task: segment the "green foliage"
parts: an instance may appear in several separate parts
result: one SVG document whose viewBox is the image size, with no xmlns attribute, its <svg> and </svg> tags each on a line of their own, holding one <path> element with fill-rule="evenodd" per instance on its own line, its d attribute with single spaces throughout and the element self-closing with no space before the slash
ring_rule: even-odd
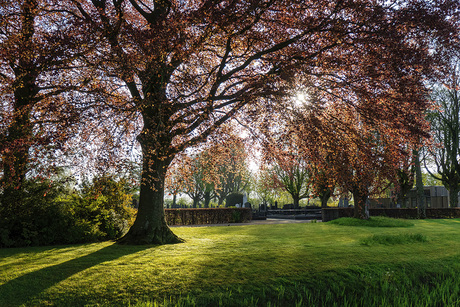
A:
<svg viewBox="0 0 460 307">
<path fill-rule="evenodd" d="M 426 236 L 423 234 L 417 234 L 404 233 L 400 234 L 393 235 L 387 234 L 381 235 L 377 234 L 363 239 L 359 242 L 363 245 L 369 246 L 377 244 L 388 245 L 408 244 L 413 243 L 423 243 L 428 241 Z"/>
<path fill-rule="evenodd" d="M 125 192 L 125 184 L 123 180 L 116 181 L 110 177 L 95 178 L 91 184 L 85 183 L 80 192 L 72 188 L 68 179 L 60 179 L 55 181 L 34 179 L 26 181 L 23 191 L 16 193 L 11 199 L 1 198 L 0 215 L 0 247 L 31 246 L 78 243 L 119 238 L 128 228 L 134 217 L 135 211 L 129 207 L 131 196 Z"/>
<path fill-rule="evenodd" d="M 234 210 L 233 212 L 232 210 L 232 215 L 231 222 L 234 223 L 240 223 L 242 220 L 241 216 L 241 212 L 236 210 Z"/>
<path fill-rule="evenodd" d="M 62 182 L 54 182 L 47 180 L 26 180 L 23 191 L 18 191 L 9 199 L 1 196 L 0 217 L 0 247 L 22 246 L 35 245 L 43 245 L 54 244 L 60 242 L 71 242 L 65 239 L 69 234 L 72 222 L 71 217 L 67 214 L 65 206 L 58 201 L 59 196 L 67 192 L 66 185 Z"/>
<path fill-rule="evenodd" d="M 411 222 L 406 220 L 383 217 L 380 216 L 370 217 L 370 218 L 366 220 L 353 218 L 341 218 L 334 220 L 328 222 L 328 223 L 337 225 L 346 226 L 354 226 L 377 227 L 410 227 L 415 225 Z"/>
<path fill-rule="evenodd" d="M 441 180 L 439 180 L 432 176 L 428 173 L 422 173 L 422 179 L 425 187 L 426 186 L 443 186 L 443 184 Z M 434 175 L 439 178 L 441 177 L 441 175 L 436 173 L 432 175 Z"/>
<path fill-rule="evenodd" d="M 96 240 L 101 240 L 116 239 L 122 236 L 129 228 L 133 221 L 135 214 L 135 210 L 130 207 L 132 199 L 126 180 L 122 179 L 116 180 L 112 175 L 93 178 L 92 182 L 83 182 L 81 191 L 73 194 L 70 198 L 72 204 L 71 211 L 76 220 L 84 224 L 88 224 L 92 226 L 88 235 Z"/>
<path fill-rule="evenodd" d="M 177 205 L 186 208 L 184 207 L 188 207 L 191 206 L 190 202 L 186 199 L 182 197 L 180 197 L 177 201 Z"/>
</svg>

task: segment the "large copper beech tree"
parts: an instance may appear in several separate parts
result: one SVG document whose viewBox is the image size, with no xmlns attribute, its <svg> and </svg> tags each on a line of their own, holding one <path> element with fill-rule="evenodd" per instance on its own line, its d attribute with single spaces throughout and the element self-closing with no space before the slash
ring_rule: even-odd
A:
<svg viewBox="0 0 460 307">
<path fill-rule="evenodd" d="M 458 28 L 455 18 L 450 18 L 457 8 L 459 1 L 444 1 L 438 5 L 437 1 L 350 1 L 224 0 L 157 0 L 153 1 L 127 0 L 73 0 L 73 7 L 64 7 L 91 25 L 91 34 L 87 41 L 99 44 L 99 48 L 85 58 L 110 82 L 100 83 L 113 100 L 115 96 L 129 102 L 124 110 L 142 117 L 143 127 L 137 138 L 142 149 L 143 165 L 138 216 L 133 226 L 120 242 L 131 244 L 159 244 L 180 242 L 165 223 L 163 204 L 165 173 L 175 155 L 217 133 L 222 124 L 235 117 L 253 121 L 260 117 L 261 112 L 271 112 L 274 118 L 277 111 L 290 112 L 284 108 L 277 108 L 297 83 L 306 88 L 316 88 L 338 99 L 361 102 L 354 105 L 356 112 L 365 116 L 371 125 L 373 118 L 383 116 L 374 112 L 374 107 L 387 106 L 388 125 L 397 130 L 402 116 L 407 121 L 402 128 L 413 127 L 413 135 L 418 133 L 416 126 L 419 112 L 424 106 L 421 78 L 431 73 L 433 66 L 440 62 L 436 48 L 446 45 L 456 38 Z M 401 97 L 401 101 L 394 100 L 402 87 L 407 94 Z M 416 94 L 408 101 L 404 100 L 408 94 Z M 392 113 L 399 120 L 393 126 Z"/>
</svg>

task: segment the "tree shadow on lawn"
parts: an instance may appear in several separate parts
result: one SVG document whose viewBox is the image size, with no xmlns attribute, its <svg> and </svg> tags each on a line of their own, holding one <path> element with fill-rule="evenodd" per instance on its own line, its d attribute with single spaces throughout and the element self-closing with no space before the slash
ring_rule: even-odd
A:
<svg viewBox="0 0 460 307">
<path fill-rule="evenodd" d="M 9 281 L 0 286 L 0 306 L 19 306 L 40 295 L 43 291 L 76 274 L 104 262 L 111 261 L 130 254 L 134 254 L 138 252 L 153 247 L 149 245 L 144 246 L 140 245 L 134 246 L 122 246 L 117 244 L 113 244 L 86 255 L 72 259 L 56 265 L 52 265 L 26 274 Z"/>
</svg>

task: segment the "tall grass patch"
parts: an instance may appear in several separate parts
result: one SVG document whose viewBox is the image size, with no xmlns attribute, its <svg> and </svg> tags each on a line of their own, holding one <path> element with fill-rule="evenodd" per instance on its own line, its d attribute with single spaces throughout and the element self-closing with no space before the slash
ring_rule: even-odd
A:
<svg viewBox="0 0 460 307">
<path fill-rule="evenodd" d="M 334 220 L 327 222 L 335 225 L 346 226 L 353 226 L 376 227 L 410 227 L 415 226 L 413 222 L 408 220 L 391 218 L 375 216 L 376 217 L 370 217 L 369 219 L 365 220 L 353 218 L 341 218 Z"/>
<path fill-rule="evenodd" d="M 426 235 L 422 234 L 403 233 L 401 234 L 377 234 L 360 240 L 361 245 L 370 246 L 378 244 L 385 245 L 396 245 L 403 244 L 420 243 L 424 243 L 428 241 Z"/>
</svg>

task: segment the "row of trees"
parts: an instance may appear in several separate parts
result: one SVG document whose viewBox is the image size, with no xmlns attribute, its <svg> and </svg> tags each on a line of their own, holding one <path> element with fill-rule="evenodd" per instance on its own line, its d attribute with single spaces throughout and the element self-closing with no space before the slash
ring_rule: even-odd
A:
<svg viewBox="0 0 460 307">
<path fill-rule="evenodd" d="M 10 1 L 0 1 L 0 149 L 2 173 L 2 208 L 22 206 L 26 176 L 47 176 L 57 165 L 74 161 L 104 169 L 122 166 L 117 159 L 125 153 L 139 152 L 142 160 L 139 209 L 134 224 L 120 242 L 132 244 L 162 244 L 182 241 L 166 226 L 163 208 L 166 174 L 174 158 L 193 146 L 219 136 L 225 123 L 235 121 L 245 125 L 269 153 L 287 150 L 286 143 L 295 148 L 305 161 L 312 161 L 318 175 L 337 180 L 337 185 L 354 192 L 357 216 L 363 216 L 364 198 L 385 180 L 394 177 L 394 166 L 400 165 L 427 134 L 424 113 L 428 104 L 425 81 L 440 77 L 451 52 L 459 46 L 459 4 L 457 0 L 433 1 L 396 1 L 344 0 L 328 1 L 247 0 L 150 0 L 32 0 Z M 291 99 L 301 91 L 308 98 L 302 106 L 294 106 Z"/>
<path fill-rule="evenodd" d="M 213 144 L 204 150 L 198 153 L 185 154 L 178 156 L 169 169 L 166 179 L 166 188 L 173 197 L 173 205 L 175 205 L 175 201 L 177 194 L 184 193 L 190 197 L 193 202 L 192 207 L 197 208 L 200 201 L 203 201 L 203 207 L 208 208 L 212 199 L 216 199 L 219 206 L 223 204 L 227 197 L 232 193 L 240 193 L 248 186 L 250 178 L 250 172 L 248 168 L 248 152 L 242 139 L 234 135 L 229 134 L 225 139 Z"/>
<path fill-rule="evenodd" d="M 426 146 L 424 151 L 427 164 L 431 166 L 426 168 L 433 177 L 440 181 L 449 191 L 450 206 L 454 207 L 458 207 L 458 195 L 460 191 L 460 106 L 459 61 L 453 60 L 450 66 L 451 70 L 450 78 L 443 83 L 437 84 L 434 88 L 432 96 L 435 107 L 426 114 L 431 124 L 432 131 L 431 146 Z"/>
</svg>

